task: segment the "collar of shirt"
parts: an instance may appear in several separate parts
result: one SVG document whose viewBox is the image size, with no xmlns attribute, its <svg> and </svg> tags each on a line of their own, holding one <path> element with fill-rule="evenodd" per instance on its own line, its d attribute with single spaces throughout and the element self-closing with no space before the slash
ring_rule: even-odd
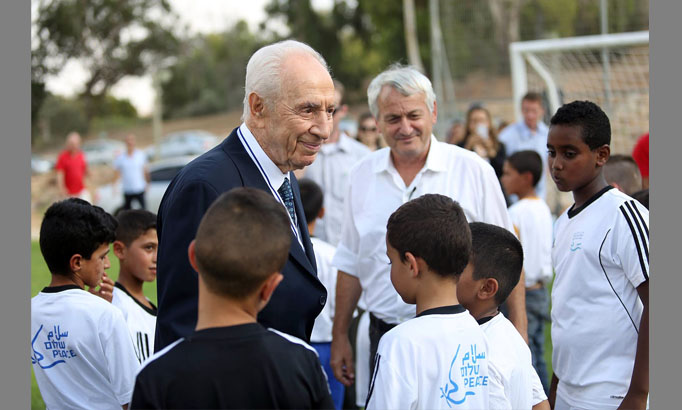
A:
<svg viewBox="0 0 682 410">
<path fill-rule="evenodd" d="M 523 138 L 529 138 L 537 134 L 546 135 L 548 132 L 548 126 L 541 121 L 539 121 L 537 125 L 537 129 L 534 131 L 529 128 L 523 120 L 517 123 L 517 128 L 519 132 L 519 136 Z"/>
<path fill-rule="evenodd" d="M 438 145 L 438 141 L 432 133 L 430 140 L 429 152 L 428 152 L 425 164 L 421 172 L 425 170 L 430 170 L 436 172 L 446 171 L 448 158 L 441 151 L 437 149 Z M 390 149 L 380 150 L 382 158 L 374 163 L 373 172 L 378 173 L 391 170 L 395 168 L 391 160 Z"/>
<path fill-rule="evenodd" d="M 289 177 L 291 179 L 288 173 L 282 173 L 281 171 L 267 155 L 246 125 L 245 123 L 241 123 L 240 130 L 248 147 L 245 147 L 249 155 L 256 164 L 260 163 L 261 167 L 260 166 L 261 171 L 265 173 L 264 177 L 269 180 L 275 191 L 278 190 L 284 181 L 285 177 Z"/>
</svg>

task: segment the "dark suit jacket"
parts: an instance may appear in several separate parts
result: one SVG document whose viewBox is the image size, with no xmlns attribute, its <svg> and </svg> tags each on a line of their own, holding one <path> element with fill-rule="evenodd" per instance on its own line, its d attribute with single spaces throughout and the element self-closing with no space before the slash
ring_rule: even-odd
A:
<svg viewBox="0 0 682 410">
<path fill-rule="evenodd" d="M 164 195 L 158 212 L 157 229 L 159 241 L 157 268 L 157 285 L 158 307 L 155 341 L 155 352 L 182 337 L 189 335 L 193 332 L 197 319 L 198 286 L 197 275 L 189 263 L 187 250 L 190 243 L 195 237 L 201 218 L 214 200 L 221 194 L 233 188 L 245 186 L 261 189 L 270 193 L 268 186 L 239 139 L 236 128 L 222 143 L 185 166 L 171 182 Z M 309 341 L 314 321 L 326 302 L 327 291 L 317 277 L 315 259 L 300 198 L 300 193 L 296 178 L 292 175 L 291 180 L 297 217 L 305 253 L 292 232 L 292 242 L 288 260 L 282 272 L 284 278 L 273 294 L 269 303 L 259 315 L 258 320 L 261 324 Z"/>
</svg>

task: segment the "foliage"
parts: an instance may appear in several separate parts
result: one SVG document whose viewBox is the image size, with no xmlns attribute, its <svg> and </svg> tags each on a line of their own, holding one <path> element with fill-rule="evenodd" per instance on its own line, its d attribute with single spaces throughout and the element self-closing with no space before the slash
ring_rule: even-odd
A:
<svg viewBox="0 0 682 410">
<path fill-rule="evenodd" d="M 87 121 L 98 115 L 99 105 L 107 101 L 104 97 L 121 78 L 129 75 L 136 76 L 143 75 L 166 57 L 175 53 L 177 41 L 172 31 L 175 18 L 167 0 L 91 0 L 87 1 L 73 0 L 44 0 L 38 5 L 35 23 L 35 40 L 32 45 L 32 77 L 38 82 L 43 81 L 46 74 L 58 74 L 69 60 L 76 59 L 83 64 L 89 74 L 81 94 Z"/>
<path fill-rule="evenodd" d="M 251 33 L 246 22 L 240 21 L 233 27 L 224 33 L 212 34 L 197 37 L 188 41 L 185 47 L 186 51 L 169 70 L 170 75 L 167 81 L 162 82 L 164 117 L 169 118 L 204 115 L 234 109 L 241 106 L 243 97 L 243 87 L 245 79 L 245 68 L 249 58 L 264 42 Z"/>
</svg>

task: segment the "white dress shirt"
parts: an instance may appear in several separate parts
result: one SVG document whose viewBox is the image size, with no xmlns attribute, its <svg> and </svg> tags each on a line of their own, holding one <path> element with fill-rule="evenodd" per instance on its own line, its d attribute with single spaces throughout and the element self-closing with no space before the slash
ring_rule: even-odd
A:
<svg viewBox="0 0 682 410">
<path fill-rule="evenodd" d="M 343 221 L 343 211 L 344 199 L 347 193 L 350 170 L 362 158 L 371 153 L 370 149 L 363 144 L 354 140 L 342 132 L 337 142 L 324 144 L 313 163 L 305 169 L 305 178 L 311 179 L 320 186 L 324 194 L 324 202 L 325 212 L 324 217 L 317 222 L 314 235 L 335 246 L 340 242 Z"/>
<path fill-rule="evenodd" d="M 386 226 L 389 216 L 400 206 L 409 200 L 428 193 L 436 193 L 445 195 L 457 201 L 463 209 L 468 221 L 481 221 L 501 226 L 513 232 L 513 228 L 499 182 L 492 167 L 475 153 L 453 145 L 440 142 L 432 134 L 426 162 L 410 185 L 406 185 L 391 161 L 390 148 L 383 148 L 370 154 L 353 168 L 350 177 L 350 184 L 346 198 L 344 224 L 342 236 L 332 263 L 340 270 L 357 277 L 361 284 L 369 311 L 379 318 L 389 323 L 400 323 L 415 316 L 415 306 L 404 303 L 391 284 L 389 259 L 386 255 Z"/>
<path fill-rule="evenodd" d="M 247 152 L 258 169 L 269 187 L 272 194 L 279 203 L 287 210 L 283 200 L 279 194 L 278 190 L 287 177 L 291 182 L 292 172 L 283 173 L 267 155 L 244 122 L 238 129 L 238 135 Z M 287 212 L 291 223 L 291 227 L 302 248 L 304 248 L 301 237 L 301 233 L 296 220 L 292 219 L 288 211 Z"/>
<path fill-rule="evenodd" d="M 499 136 L 499 140 L 505 145 L 506 154 L 507 158 L 516 152 L 526 150 L 532 150 L 537 152 L 541 157 L 543 164 L 543 171 L 536 187 L 536 195 L 546 201 L 546 185 L 548 169 L 547 160 L 547 148 L 548 126 L 542 122 L 538 122 L 536 131 L 532 131 L 523 120 L 510 125 L 503 129 Z"/>
</svg>

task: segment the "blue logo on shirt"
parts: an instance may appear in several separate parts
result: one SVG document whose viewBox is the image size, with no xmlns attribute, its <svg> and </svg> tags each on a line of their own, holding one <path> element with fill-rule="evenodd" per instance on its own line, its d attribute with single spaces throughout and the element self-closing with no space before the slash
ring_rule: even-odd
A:
<svg viewBox="0 0 682 410">
<path fill-rule="evenodd" d="M 488 376 L 482 376 L 480 373 L 480 360 L 485 360 L 486 356 L 485 352 L 477 353 L 477 345 L 473 344 L 470 347 L 470 351 L 465 353 L 460 363 L 460 373 L 463 380 L 463 387 L 467 390 L 460 393 L 458 398 L 451 397 L 456 393 L 459 392 L 460 388 L 453 378 L 453 372 L 461 345 L 458 345 L 456 352 L 450 365 L 448 377 L 448 381 L 445 386 L 440 388 L 441 395 L 440 398 L 444 398 L 449 408 L 453 405 L 460 405 L 466 401 L 467 396 L 472 396 L 476 394 L 472 389 L 476 387 L 488 385 Z"/>
<path fill-rule="evenodd" d="M 31 355 L 31 360 L 32 364 L 37 364 L 43 369 L 49 369 L 60 363 L 65 363 L 65 359 L 77 357 L 76 353 L 72 350 L 66 350 L 66 342 L 62 340 L 70 335 L 68 331 L 62 332 L 59 325 L 53 327 L 52 331 L 48 332 L 46 341 L 42 343 L 46 351 L 46 355 L 52 356 L 52 359 L 60 358 L 48 364 L 45 361 L 46 357 L 36 349 L 35 343 L 43 328 L 42 324 L 32 339 L 31 344 L 33 355 Z"/>
<path fill-rule="evenodd" d="M 570 252 L 574 252 L 581 249 L 582 242 L 581 241 L 584 234 L 584 232 L 580 231 L 582 232 L 575 232 L 572 239 L 570 246 Z"/>
</svg>

